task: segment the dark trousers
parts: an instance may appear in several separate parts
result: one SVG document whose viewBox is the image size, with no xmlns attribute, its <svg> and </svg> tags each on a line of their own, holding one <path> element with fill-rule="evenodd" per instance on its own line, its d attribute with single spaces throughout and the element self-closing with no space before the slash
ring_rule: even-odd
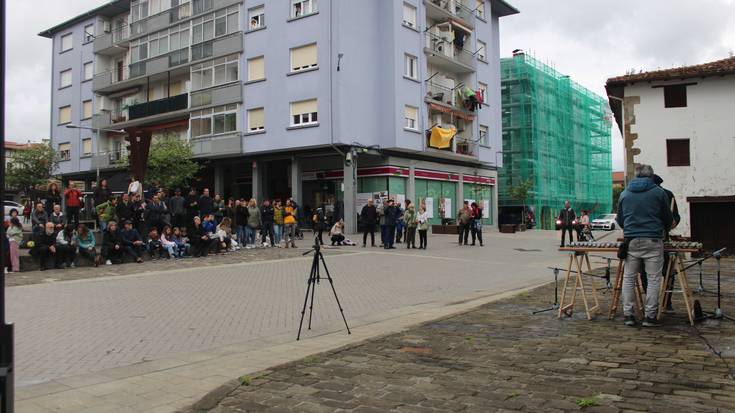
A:
<svg viewBox="0 0 735 413">
<path fill-rule="evenodd" d="M 101 255 L 105 260 L 109 260 L 114 263 L 122 263 L 123 253 L 123 248 L 118 249 L 112 248 L 103 247 L 101 251 Z"/>
<path fill-rule="evenodd" d="M 388 249 L 389 248 L 393 248 L 394 244 L 395 237 L 396 227 L 395 225 L 386 225 L 386 236 L 384 239 L 384 248 Z"/>
<path fill-rule="evenodd" d="M 416 227 L 414 226 L 407 226 L 406 228 L 406 232 L 405 239 L 407 246 L 407 248 L 412 248 L 410 247 L 416 248 L 415 242 L 416 234 Z"/>
<path fill-rule="evenodd" d="M 196 240 L 196 242 L 192 242 L 191 247 L 191 252 L 194 257 L 204 257 L 208 255 L 210 251 L 213 246 L 213 242 L 217 242 L 212 240 Z"/>
<path fill-rule="evenodd" d="M 403 233 L 404 229 L 404 225 L 400 223 L 399 224 L 395 226 L 395 235 L 396 233 L 395 242 L 397 243 L 401 243 Z"/>
<path fill-rule="evenodd" d="M 567 231 L 569 234 L 569 243 L 573 242 L 573 236 L 574 230 L 572 226 L 563 226 L 562 229 L 561 244 L 562 248 L 565 244 L 565 237 Z"/>
<path fill-rule="evenodd" d="M 316 237 L 320 245 L 322 245 L 324 244 L 323 239 L 323 233 L 324 229 L 320 226 L 317 230 L 317 237 Z"/>
<path fill-rule="evenodd" d="M 186 214 L 182 213 L 178 213 L 180 214 L 174 214 L 172 218 L 172 223 L 173 227 L 179 227 L 179 228 L 188 226 L 187 225 Z"/>
<path fill-rule="evenodd" d="M 136 246 L 134 245 L 124 246 L 125 253 L 135 259 L 141 258 L 143 253 L 143 245 Z"/>
<path fill-rule="evenodd" d="M 76 227 L 79 223 L 79 207 L 71 207 L 67 206 L 66 211 L 67 209 L 67 224 L 72 224 Z"/>
<path fill-rule="evenodd" d="M 76 254 L 76 247 L 69 245 L 56 245 L 57 253 L 58 258 L 59 256 L 59 262 L 63 261 L 69 266 L 74 262 Z"/>
<path fill-rule="evenodd" d="M 336 234 L 331 237 L 331 245 L 335 245 L 335 243 L 340 244 L 345 240 L 345 239 L 344 235 L 340 234 Z"/>
<path fill-rule="evenodd" d="M 464 242 L 464 246 L 468 244 L 468 239 L 470 231 L 470 224 L 464 224 L 460 223 L 458 227 L 458 241 L 461 246 Z"/>
<path fill-rule="evenodd" d="M 426 248 L 427 246 L 427 230 L 419 230 L 418 233 L 419 233 L 420 247 L 418 248 Z"/>
<path fill-rule="evenodd" d="M 367 237 L 369 233 L 370 235 L 371 241 L 371 245 L 375 247 L 375 233 L 374 226 L 369 226 L 367 227 L 366 227 L 363 233 L 363 245 L 366 245 Z"/>
<path fill-rule="evenodd" d="M 79 255 L 86 258 L 94 263 L 96 259 L 97 254 L 95 249 L 94 248 L 90 249 L 83 248 L 79 248 Z"/>
<path fill-rule="evenodd" d="M 55 253 L 50 250 L 48 246 L 40 246 L 34 248 L 34 254 L 39 260 L 39 264 L 41 269 L 46 269 L 49 258 L 52 257 L 54 258 L 54 266 L 59 267 L 62 261 L 62 257 L 57 248 Z"/>
<path fill-rule="evenodd" d="M 381 245 L 384 246 L 388 243 L 386 243 L 387 235 L 387 226 L 383 224 L 384 225 L 380 225 L 381 237 Z"/>
<path fill-rule="evenodd" d="M 274 243 L 274 229 L 273 225 L 275 225 L 271 222 L 267 222 L 269 223 L 263 223 L 261 227 L 261 242 L 265 244 L 267 236 L 270 241 L 270 243 L 273 247 Z M 321 235 L 320 238 L 321 240 Z"/>
<path fill-rule="evenodd" d="M 471 229 L 472 245 L 475 245 L 476 241 L 477 239 L 482 247 L 483 244 L 482 235 L 482 229 L 475 223 L 474 222 Z"/>
</svg>

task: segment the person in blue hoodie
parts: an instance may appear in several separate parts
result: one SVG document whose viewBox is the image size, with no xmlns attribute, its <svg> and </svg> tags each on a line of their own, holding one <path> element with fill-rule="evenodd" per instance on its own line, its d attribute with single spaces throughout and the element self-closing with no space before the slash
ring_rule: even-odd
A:
<svg viewBox="0 0 735 413">
<path fill-rule="evenodd" d="M 657 318 L 659 296 L 664 259 L 663 250 L 663 239 L 665 232 L 670 229 L 673 219 L 667 195 L 653 180 L 654 172 L 650 165 L 636 165 L 636 177 L 629 184 L 620 196 L 616 221 L 623 230 L 628 247 L 624 270 L 623 293 L 625 324 L 629 326 L 636 326 L 634 314 L 634 291 L 637 274 L 644 269 L 648 276 L 648 286 L 645 303 L 645 318 L 641 324 L 645 327 L 656 327 L 661 325 Z"/>
</svg>

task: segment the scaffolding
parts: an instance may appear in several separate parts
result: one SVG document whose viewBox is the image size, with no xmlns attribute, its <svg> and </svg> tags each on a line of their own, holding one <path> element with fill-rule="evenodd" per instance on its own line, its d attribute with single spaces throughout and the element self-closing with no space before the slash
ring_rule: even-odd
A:
<svg viewBox="0 0 735 413">
<path fill-rule="evenodd" d="M 611 117 L 607 101 L 558 72 L 552 67 L 522 53 L 517 53 L 511 58 L 501 59 L 502 116 L 503 134 L 503 165 L 499 173 L 499 206 L 517 210 L 523 204 L 523 200 L 513 199 L 509 194 L 509 187 L 531 179 L 532 185 L 524 204 L 533 208 L 538 228 L 554 229 L 556 216 L 566 200 L 570 200 L 575 211 L 588 210 L 592 218 L 612 211 Z"/>
</svg>

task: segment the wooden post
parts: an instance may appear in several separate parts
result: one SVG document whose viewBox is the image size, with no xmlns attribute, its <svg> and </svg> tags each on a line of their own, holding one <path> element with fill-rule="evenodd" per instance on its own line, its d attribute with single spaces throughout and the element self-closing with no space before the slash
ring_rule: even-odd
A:
<svg viewBox="0 0 735 413">
<path fill-rule="evenodd" d="M 151 131 L 145 129 L 135 128 L 125 129 L 128 134 L 127 139 L 129 143 L 129 164 L 131 174 L 137 178 L 142 183 L 144 180 L 147 169 L 147 164 L 151 141 L 152 133 Z"/>
</svg>

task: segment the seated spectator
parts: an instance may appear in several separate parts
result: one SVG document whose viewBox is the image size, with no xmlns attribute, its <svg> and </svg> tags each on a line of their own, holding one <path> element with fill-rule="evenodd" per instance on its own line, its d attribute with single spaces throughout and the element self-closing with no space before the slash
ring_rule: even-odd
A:
<svg viewBox="0 0 735 413">
<path fill-rule="evenodd" d="M 39 266 L 41 271 L 45 271 L 47 268 L 47 262 L 50 257 L 54 257 L 54 267 L 58 269 L 61 268 L 61 261 L 62 257 L 58 253 L 56 247 L 56 233 L 54 224 L 50 222 L 46 222 L 42 230 L 36 234 L 33 239 L 33 245 L 30 254 L 39 259 Z"/>
<path fill-rule="evenodd" d="M 100 258 L 97 254 L 95 249 L 96 243 L 95 237 L 85 224 L 80 223 L 77 227 L 74 238 L 75 243 L 78 247 L 78 251 L 80 255 L 92 261 L 96 268 L 99 264 Z"/>
<path fill-rule="evenodd" d="M 115 212 L 116 219 L 120 222 L 132 221 L 134 217 L 133 215 L 132 202 L 129 195 L 126 193 L 121 196 L 121 198 L 116 205 Z"/>
<path fill-rule="evenodd" d="M 61 210 L 61 206 L 56 203 L 53 207 L 53 212 L 49 216 L 48 220 L 54 223 L 56 232 L 63 230 L 65 226 L 65 217 Z"/>
<path fill-rule="evenodd" d="M 74 268 L 77 248 L 77 245 L 74 238 L 74 226 L 70 224 L 65 226 L 62 230 L 58 231 L 56 241 L 56 245 L 57 253 L 61 259 L 63 259 L 67 268 Z"/>
<path fill-rule="evenodd" d="M 20 221 L 17 217 L 12 217 L 12 210 L 8 228 L 6 230 L 6 235 L 9 242 L 8 246 L 9 250 L 10 268 L 11 272 L 19 272 L 19 267 L 20 259 L 19 248 L 23 238 L 23 227 Z"/>
<path fill-rule="evenodd" d="M 106 265 L 118 264 L 122 263 L 124 248 L 123 240 L 120 232 L 118 229 L 116 221 L 112 220 L 107 223 L 107 228 L 104 232 L 101 253 Z"/>
<path fill-rule="evenodd" d="M 142 263 L 143 261 L 142 256 L 145 249 L 145 244 L 140 234 L 133 226 L 132 221 L 128 220 L 124 222 L 124 229 L 122 232 L 122 236 L 125 252 L 125 253 L 129 255 L 138 263 Z"/>
<path fill-rule="evenodd" d="M 190 247 L 188 243 L 188 239 L 186 236 L 186 228 L 180 229 L 176 227 L 173 228 L 171 240 L 176 244 L 177 256 L 181 258 L 188 256 Z"/>
<path fill-rule="evenodd" d="M 109 222 L 116 219 L 116 209 L 118 202 L 117 197 L 113 197 L 99 205 L 97 205 L 95 209 L 97 214 L 100 226 L 100 230 L 104 232 L 107 227 Z"/>
<path fill-rule="evenodd" d="M 178 258 L 178 250 L 176 244 L 172 238 L 173 234 L 170 225 L 164 225 L 164 227 L 160 239 L 162 247 L 166 250 L 168 258 Z"/>
<path fill-rule="evenodd" d="M 207 257 L 212 245 L 212 240 L 204 228 L 201 220 L 197 215 L 193 219 L 193 225 L 188 231 L 191 247 L 191 252 L 194 257 Z"/>
<path fill-rule="evenodd" d="M 235 251 L 232 247 L 232 234 L 231 221 L 228 217 L 224 217 L 221 223 L 217 226 L 215 235 L 218 243 L 218 252 Z"/>
<path fill-rule="evenodd" d="M 202 226 L 204 231 L 208 234 L 210 238 L 214 238 L 216 231 L 217 224 L 215 218 L 213 214 L 208 214 L 203 217 Z"/>
<path fill-rule="evenodd" d="M 36 209 L 32 212 L 31 216 L 32 230 L 34 235 L 39 234 L 44 231 L 45 225 L 48 220 L 48 216 L 44 208 L 44 204 L 40 202 L 36 204 Z"/>
<path fill-rule="evenodd" d="M 158 232 L 157 228 L 154 227 L 149 230 L 148 237 L 147 250 L 150 255 L 151 259 L 156 259 L 156 254 L 159 259 L 164 257 L 164 249 L 161 242 Z"/>
<path fill-rule="evenodd" d="M 342 245 L 342 243 L 345 239 L 345 236 L 343 235 L 344 227 L 344 222 L 341 218 L 337 223 L 336 222 L 330 231 L 331 240 L 333 247 L 335 243 L 338 245 Z"/>
</svg>

